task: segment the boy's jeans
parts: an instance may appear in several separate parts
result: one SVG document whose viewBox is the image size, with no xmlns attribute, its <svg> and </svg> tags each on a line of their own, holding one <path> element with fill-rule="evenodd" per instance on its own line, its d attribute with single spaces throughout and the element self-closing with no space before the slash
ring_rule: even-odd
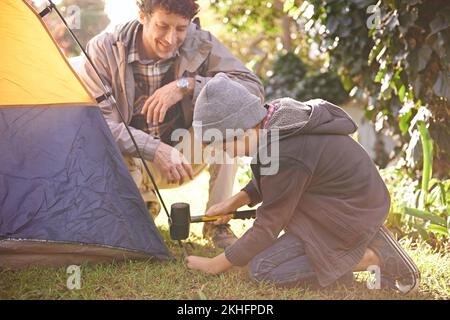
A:
<svg viewBox="0 0 450 320">
<path fill-rule="evenodd" d="M 318 286 L 317 278 L 310 261 L 306 255 L 303 241 L 299 238 L 293 235 L 286 233 L 277 239 L 273 245 L 255 256 L 251 262 L 249 269 L 250 277 L 257 281 L 268 281 L 279 285 L 290 286 L 300 284 L 309 284 L 314 286 Z M 350 284 L 353 280 L 353 274 L 351 271 L 338 280 L 340 284 Z"/>
</svg>

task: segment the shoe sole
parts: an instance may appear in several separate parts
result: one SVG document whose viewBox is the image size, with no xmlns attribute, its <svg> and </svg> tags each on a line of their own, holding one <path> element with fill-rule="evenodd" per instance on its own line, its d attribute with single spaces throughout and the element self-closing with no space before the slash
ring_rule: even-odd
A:
<svg viewBox="0 0 450 320">
<path fill-rule="evenodd" d="M 417 290 L 420 283 L 420 272 L 415 264 L 409 256 L 400 245 L 390 234 L 386 227 L 382 226 L 380 230 L 382 236 L 391 246 L 403 259 L 412 275 L 413 285 L 403 285 L 398 281 L 398 289 L 401 293 L 406 294 L 410 293 Z"/>
<path fill-rule="evenodd" d="M 211 236 L 210 231 L 205 231 L 205 229 L 202 230 L 203 239 L 204 238 L 206 239 L 218 249 L 224 249 L 229 246 L 231 245 L 238 240 L 238 238 L 229 227 L 227 229 L 230 231 L 233 236 L 233 239 L 230 238 L 228 242 L 224 239 L 220 239 L 220 236 L 216 235 L 212 235 Z M 216 226 L 211 226 L 214 227 Z"/>
</svg>

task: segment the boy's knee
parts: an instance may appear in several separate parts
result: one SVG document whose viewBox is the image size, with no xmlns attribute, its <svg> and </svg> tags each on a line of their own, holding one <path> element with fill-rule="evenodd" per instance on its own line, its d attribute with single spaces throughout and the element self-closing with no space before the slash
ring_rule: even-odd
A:
<svg viewBox="0 0 450 320">
<path fill-rule="evenodd" d="M 266 278 L 267 274 L 271 271 L 267 269 L 269 268 L 264 267 L 264 259 L 257 257 L 256 257 L 251 260 L 248 270 L 250 278 L 255 281 L 260 282 L 264 280 L 266 280 Z"/>
</svg>

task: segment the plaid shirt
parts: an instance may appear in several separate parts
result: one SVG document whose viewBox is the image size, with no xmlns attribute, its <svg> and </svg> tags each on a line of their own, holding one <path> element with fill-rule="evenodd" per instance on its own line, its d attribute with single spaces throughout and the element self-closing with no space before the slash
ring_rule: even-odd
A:
<svg viewBox="0 0 450 320">
<path fill-rule="evenodd" d="M 135 97 L 133 114 L 138 114 L 141 110 L 145 102 L 157 89 L 161 87 L 161 83 L 164 76 L 172 66 L 178 53 L 177 51 L 174 57 L 164 60 L 145 60 L 141 59 L 138 52 L 136 40 L 139 33 L 142 29 L 141 25 L 134 33 L 127 59 L 128 64 L 132 64 L 135 83 L 136 83 L 135 90 Z"/>
</svg>

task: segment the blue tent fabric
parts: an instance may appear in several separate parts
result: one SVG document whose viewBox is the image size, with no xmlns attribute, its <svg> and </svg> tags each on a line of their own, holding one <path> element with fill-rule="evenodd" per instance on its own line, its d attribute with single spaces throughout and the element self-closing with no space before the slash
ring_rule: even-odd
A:
<svg viewBox="0 0 450 320">
<path fill-rule="evenodd" d="M 173 259 L 147 210 L 138 190 L 123 160 L 122 156 L 98 107 L 74 106 L 34 106 L 30 107 L 0 107 L 0 238 L 41 240 L 100 245 L 137 251 L 159 259 Z"/>
</svg>

